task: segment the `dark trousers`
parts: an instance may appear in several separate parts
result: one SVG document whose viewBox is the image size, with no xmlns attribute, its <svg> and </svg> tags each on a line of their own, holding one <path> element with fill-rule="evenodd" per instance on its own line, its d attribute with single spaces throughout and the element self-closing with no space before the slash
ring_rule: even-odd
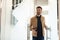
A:
<svg viewBox="0 0 60 40">
<path fill-rule="evenodd" d="M 44 40 L 44 37 L 42 35 L 41 37 L 37 38 L 39 37 L 33 37 L 33 40 Z"/>
</svg>

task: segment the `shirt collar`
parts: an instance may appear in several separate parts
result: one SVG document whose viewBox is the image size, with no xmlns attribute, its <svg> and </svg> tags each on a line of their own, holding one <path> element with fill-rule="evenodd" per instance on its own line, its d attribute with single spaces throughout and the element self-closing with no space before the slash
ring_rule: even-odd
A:
<svg viewBox="0 0 60 40">
<path fill-rule="evenodd" d="M 36 15 L 36 17 L 41 17 L 41 15 Z"/>
<path fill-rule="evenodd" d="M 42 15 L 35 15 L 39 17 L 40 16 Z"/>
</svg>

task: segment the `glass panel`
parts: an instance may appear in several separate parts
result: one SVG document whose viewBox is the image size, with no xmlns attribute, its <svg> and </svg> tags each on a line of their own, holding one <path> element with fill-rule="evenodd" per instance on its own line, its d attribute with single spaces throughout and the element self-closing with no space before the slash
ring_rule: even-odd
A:
<svg viewBox="0 0 60 40">
<path fill-rule="evenodd" d="M 27 35 L 27 31 L 28 31 L 29 31 L 29 27 L 28 26 L 30 25 L 28 25 L 29 23 L 30 16 L 32 16 L 34 12 L 32 11 L 34 11 L 33 7 L 34 9 L 34 5 L 33 2 L 34 4 L 33 0 L 28 0 L 30 1 L 26 0 L 24 1 L 26 2 L 20 1 L 22 2 L 20 6 L 20 3 L 18 7 L 17 5 L 17 8 L 13 10 L 12 15 L 12 19 L 14 22 L 12 23 L 15 23 L 15 19 L 19 20 L 18 21 L 14 26 L 15 27 L 11 30 L 13 31 L 11 34 L 11 39 L 14 40 L 27 40 L 27 38 L 26 39 Z M 30 35 L 29 32 L 28 32 L 28 36 Z M 30 37 L 27 37 L 29 38 L 30 40 Z M 27 6 L 28 4 L 28 8 Z M 26 28 L 28 27 L 28 29 Z"/>
<path fill-rule="evenodd" d="M 24 0 L 12 0 L 12 9 L 15 9 L 18 5 L 18 4 L 22 2 Z"/>
<path fill-rule="evenodd" d="M 13 9 L 15 9 L 15 8 L 19 6 L 17 6 L 18 4 L 18 0 L 12 0 L 12 13 L 13 13 L 14 10 Z M 12 14 L 11 15 L 11 20 L 12 18 L 11 23 L 12 25 L 16 25 L 16 24 L 18 21 L 14 15 Z M 22 0 L 19 1 L 22 2 Z"/>
</svg>

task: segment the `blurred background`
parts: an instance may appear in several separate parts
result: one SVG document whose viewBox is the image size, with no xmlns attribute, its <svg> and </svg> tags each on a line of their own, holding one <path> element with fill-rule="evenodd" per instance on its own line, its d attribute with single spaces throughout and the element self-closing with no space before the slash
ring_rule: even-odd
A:
<svg viewBox="0 0 60 40">
<path fill-rule="evenodd" d="M 60 1 L 58 0 L 0 0 L 0 39 L 3 40 L 32 40 L 32 33 L 29 29 L 30 22 L 30 18 L 35 15 L 36 15 L 36 8 L 37 6 L 41 6 L 43 9 L 42 15 L 45 17 L 46 24 L 48 27 L 49 28 L 52 30 L 47 29 L 49 30 L 45 30 L 45 40 L 59 40 L 59 35 L 60 37 L 59 33 L 60 34 L 59 30 L 60 32 L 60 28 L 59 25 L 60 27 L 59 22 L 60 24 L 59 19 L 59 15 L 60 11 L 59 13 L 60 8 L 59 10 L 60 4 L 59 6 Z"/>
</svg>

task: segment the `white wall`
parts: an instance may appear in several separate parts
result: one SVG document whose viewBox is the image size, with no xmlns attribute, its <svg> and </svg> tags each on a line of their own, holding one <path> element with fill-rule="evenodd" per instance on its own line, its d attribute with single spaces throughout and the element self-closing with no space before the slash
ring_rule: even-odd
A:
<svg viewBox="0 0 60 40">
<path fill-rule="evenodd" d="M 2 10 L 3 10 L 1 16 L 2 17 L 1 20 L 1 40 L 5 40 L 5 0 L 2 0 L 2 5 L 3 3 Z"/>
<path fill-rule="evenodd" d="M 10 23 L 11 17 L 10 19 L 11 15 L 11 12 L 12 0 L 2 0 L 2 8 L 1 21 L 1 40 L 10 40 L 10 35 L 11 31 L 10 33 L 10 26 L 11 28 Z"/>
<path fill-rule="evenodd" d="M 1 0 L 0 1 L 0 40 L 1 40 Z"/>
</svg>

